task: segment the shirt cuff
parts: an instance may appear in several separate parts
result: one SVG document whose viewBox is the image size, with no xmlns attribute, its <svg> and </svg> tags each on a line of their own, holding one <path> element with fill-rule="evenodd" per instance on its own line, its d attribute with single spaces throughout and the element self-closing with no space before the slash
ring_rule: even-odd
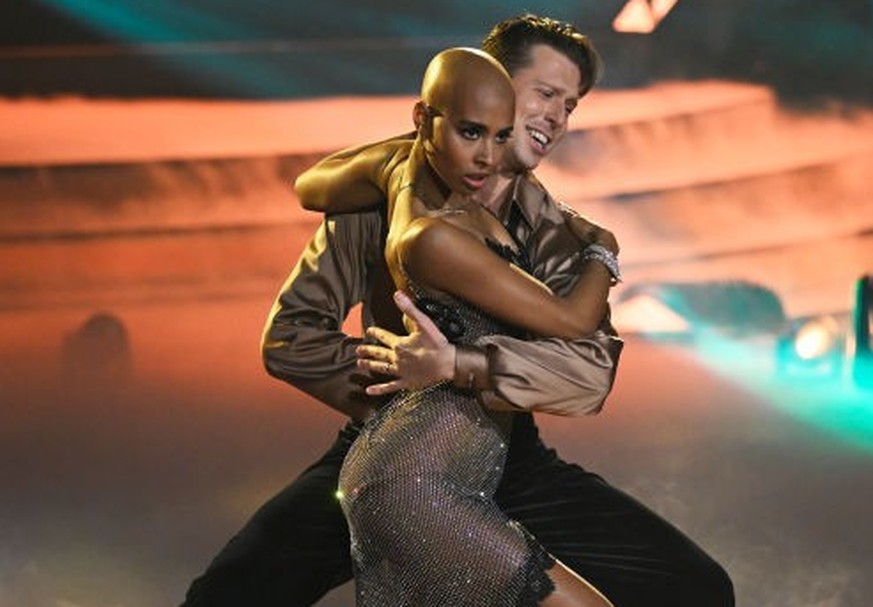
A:
<svg viewBox="0 0 873 607">
<path fill-rule="evenodd" d="M 492 389 L 488 368 L 488 360 L 484 347 L 469 345 L 456 345 L 455 367 L 453 381 L 454 386 L 460 389 L 482 391 Z"/>
</svg>

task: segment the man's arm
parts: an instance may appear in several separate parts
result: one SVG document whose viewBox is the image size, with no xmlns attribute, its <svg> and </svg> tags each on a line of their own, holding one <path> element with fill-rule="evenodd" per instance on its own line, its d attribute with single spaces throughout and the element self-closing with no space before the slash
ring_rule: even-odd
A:
<svg viewBox="0 0 873 607">
<path fill-rule="evenodd" d="M 479 341 L 477 345 L 485 347 L 480 364 L 486 367 L 491 382 L 480 390 L 484 406 L 496 409 L 519 409 L 565 416 L 579 416 L 600 412 L 612 388 L 623 343 L 607 321 L 600 332 L 590 337 L 572 340 L 540 339 L 529 341 L 516 340 L 503 336 L 490 336 Z M 462 381 L 464 372 L 460 371 L 462 377 L 455 377 L 455 382 Z M 469 358 L 476 353 L 468 353 Z"/>
<path fill-rule="evenodd" d="M 475 350 L 459 353 L 453 376 L 455 382 L 462 387 L 479 388 L 489 406 L 539 410 L 568 415 L 575 415 L 598 411 L 611 388 L 621 344 L 607 323 L 608 331 L 597 333 L 593 338 L 572 341 L 548 340 L 526 342 L 509 338 L 497 338 Z M 554 203 L 546 196 L 551 206 L 550 222 L 541 223 L 545 237 L 531 238 L 540 276 L 557 292 L 564 291 L 560 287 L 572 283 L 565 278 L 574 272 L 564 269 L 574 259 L 572 253 L 581 249 L 580 241 L 565 227 L 556 233 L 552 224 L 563 220 Z M 411 351 L 426 358 L 434 355 L 433 344 L 419 344 L 421 333 L 414 333 L 406 339 L 396 335 L 384 355 L 370 356 L 379 349 L 361 351 L 361 368 L 385 373 L 385 358 L 397 359 L 392 349 L 402 338 Z M 387 188 L 386 168 L 391 161 L 366 152 L 366 169 L 360 164 L 356 174 L 370 175 L 367 179 L 383 188 Z M 588 262 L 582 273 L 572 277 L 578 280 L 590 281 L 602 288 L 603 312 L 609 284 L 609 277 L 596 262 Z M 288 381 L 341 410 L 344 400 L 319 395 L 311 375 L 299 376 L 295 370 Z M 389 382 L 371 390 L 371 394 L 385 394 L 400 388 L 421 385 L 420 376 L 405 382 Z M 360 161 L 352 153 L 342 152 L 331 160 L 332 170 L 338 170 L 346 163 Z M 431 372 L 425 376 L 428 383 L 439 380 Z M 359 397 L 361 393 L 357 384 L 354 393 Z M 350 345 L 344 339 L 340 338 L 340 345 Z M 373 151 L 373 146 L 364 146 L 364 150 Z M 278 367 L 273 374 L 281 377 Z M 538 386 L 534 391 L 526 386 Z M 419 369 L 429 367 L 418 364 Z"/>
<path fill-rule="evenodd" d="M 617 255 L 619 251 L 618 242 L 611 232 L 581 217 L 572 209 L 554 201 L 541 186 L 521 189 L 521 195 L 536 203 L 537 213 L 531 231 L 524 239 L 533 274 L 557 294 L 563 294 L 577 285 L 589 290 L 599 304 L 596 313 L 600 321 L 597 331 L 580 339 L 568 340 L 542 339 L 523 341 L 504 336 L 490 336 L 478 341 L 479 350 L 464 356 L 475 372 L 485 367 L 490 381 L 481 385 L 483 401 L 492 408 L 507 408 L 507 403 L 524 409 L 561 415 L 579 415 L 599 412 L 612 388 L 623 343 L 610 323 L 607 297 L 614 278 L 598 260 L 585 260 L 585 248 L 592 244 L 603 246 Z M 591 314 L 594 309 L 580 310 L 580 314 Z M 463 368 L 460 373 L 470 375 Z"/>
<path fill-rule="evenodd" d="M 403 295 L 398 294 L 398 304 L 412 320 L 413 330 L 409 335 L 401 336 L 380 328 L 368 328 L 367 335 L 383 345 L 369 344 L 358 347 L 359 366 L 363 369 L 394 376 L 384 381 L 367 386 L 367 393 L 374 395 L 389 394 L 402 389 L 414 389 L 449 380 L 458 388 L 477 391 L 484 405 L 490 408 L 504 410 L 523 410 L 569 416 L 592 414 L 599 411 L 612 388 L 622 343 L 607 321 L 594 336 L 575 340 L 541 339 L 526 341 L 499 335 L 486 336 L 471 346 L 455 346 L 449 343 L 432 322 Z"/>
<path fill-rule="evenodd" d="M 401 336 L 379 329 L 368 329 L 368 335 L 384 345 L 364 345 L 359 350 L 361 368 L 384 371 L 386 362 L 392 363 L 395 379 L 368 387 L 371 394 L 385 394 L 400 389 L 418 387 L 439 381 L 451 380 L 457 387 L 479 391 L 484 405 L 497 409 L 517 409 L 573 416 L 599 412 L 612 388 L 622 345 L 609 321 L 606 302 L 611 276 L 595 261 L 583 261 L 581 253 L 587 245 L 596 242 L 617 252 L 617 243 L 611 233 L 589 222 L 566 223 L 567 216 L 549 199 L 544 198 L 540 220 L 527 240 L 534 272 L 557 293 L 564 292 L 578 282 L 597 292 L 603 306 L 598 313 L 602 319 L 598 330 L 591 335 L 576 340 L 542 339 L 523 340 L 505 336 L 482 337 L 475 346 L 452 347 L 427 318 L 403 295 L 397 303 L 417 328 L 407 336 Z M 454 364 L 447 367 L 445 361 L 448 355 Z"/>
<path fill-rule="evenodd" d="M 266 323 L 262 341 L 263 360 L 269 374 L 294 386 L 356 420 L 363 420 L 378 406 L 378 400 L 364 392 L 365 383 L 373 380 L 357 369 L 355 350 L 362 340 L 343 333 L 342 325 L 351 308 L 363 300 L 368 290 L 369 269 L 382 254 L 380 235 L 383 223 L 378 212 L 370 212 L 328 217 L 308 245 L 277 298 Z"/>
</svg>

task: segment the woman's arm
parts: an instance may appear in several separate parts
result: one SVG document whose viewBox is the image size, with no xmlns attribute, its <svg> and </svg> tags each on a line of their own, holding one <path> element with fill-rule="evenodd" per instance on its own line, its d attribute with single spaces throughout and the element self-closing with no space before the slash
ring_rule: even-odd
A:
<svg viewBox="0 0 873 607">
<path fill-rule="evenodd" d="M 494 253 L 477 237 L 439 217 L 417 217 L 408 222 L 389 248 L 389 264 L 395 272 L 395 279 L 405 276 L 418 283 L 462 298 L 486 312 L 508 323 L 542 336 L 574 339 L 595 333 L 606 312 L 605 293 L 577 286 L 564 298 L 556 297 L 543 285 Z M 587 261 L 586 271 L 603 273 L 607 279 L 610 271 L 598 261 Z M 602 280 L 603 290 L 608 291 L 609 280 Z M 404 204 L 398 199 L 397 213 Z M 592 312 L 587 314 L 579 314 L 580 309 Z M 401 265 L 404 272 L 395 271 Z M 392 219 L 392 232 L 396 229 Z"/>
<path fill-rule="evenodd" d="M 386 260 L 398 287 L 405 290 L 407 277 L 417 283 L 461 298 L 504 322 L 541 336 L 574 339 L 594 334 L 607 313 L 607 299 L 612 277 L 608 268 L 597 260 L 583 261 L 578 270 L 594 280 L 579 281 L 565 297 L 557 297 L 545 285 L 490 250 L 478 234 L 455 222 L 459 216 L 433 214 L 446 204 L 444 195 L 433 187 L 432 179 L 425 179 L 429 173 L 422 146 L 417 141 L 406 162 L 396 168 L 396 173 L 403 173 L 403 179 L 392 179 L 389 200 L 389 229 L 386 246 Z"/>
<path fill-rule="evenodd" d="M 294 187 L 303 209 L 332 213 L 353 212 L 370 208 L 385 202 L 389 179 L 396 166 L 407 158 L 413 141 L 410 134 L 340 151 L 325 158 L 303 173 L 295 180 Z"/>
</svg>

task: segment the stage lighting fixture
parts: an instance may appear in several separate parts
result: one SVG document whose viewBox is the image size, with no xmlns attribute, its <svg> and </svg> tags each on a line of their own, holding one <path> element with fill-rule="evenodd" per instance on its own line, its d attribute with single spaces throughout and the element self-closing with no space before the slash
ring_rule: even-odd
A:
<svg viewBox="0 0 873 607">
<path fill-rule="evenodd" d="M 777 361 L 777 368 L 781 373 L 787 375 L 814 378 L 836 378 L 841 374 L 845 358 L 845 335 L 836 319 L 831 316 L 818 316 L 791 321 L 788 329 L 778 338 L 776 351 Z"/>
<path fill-rule="evenodd" d="M 794 337 L 794 352 L 799 359 L 805 361 L 813 361 L 826 356 L 838 346 L 840 338 L 838 334 L 838 327 L 832 317 L 820 317 L 806 322 L 799 327 Z"/>
<path fill-rule="evenodd" d="M 873 275 L 864 275 L 856 281 L 855 296 L 855 301 L 852 313 L 852 332 L 854 340 L 854 356 L 852 362 L 852 376 L 854 381 L 859 387 L 873 389 L 873 350 L 871 350 L 871 332 L 873 332 Z"/>
<path fill-rule="evenodd" d="M 678 0 L 629 0 L 615 18 L 612 24 L 615 31 L 625 33 L 647 34 L 653 32 L 658 25 L 675 6 Z"/>
</svg>

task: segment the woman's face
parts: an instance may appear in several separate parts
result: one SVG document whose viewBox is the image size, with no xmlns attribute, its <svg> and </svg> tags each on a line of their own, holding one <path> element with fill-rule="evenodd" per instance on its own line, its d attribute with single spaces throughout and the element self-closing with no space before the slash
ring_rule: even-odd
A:
<svg viewBox="0 0 873 607">
<path fill-rule="evenodd" d="M 455 92 L 452 102 L 443 108 L 425 107 L 430 124 L 429 135 L 425 140 L 425 149 L 430 165 L 450 190 L 463 195 L 472 194 L 484 186 L 489 176 L 493 175 L 501 164 L 503 155 L 511 136 L 514 120 L 514 98 L 503 90 L 490 86 L 486 83 L 471 82 L 469 86 Z"/>
</svg>

